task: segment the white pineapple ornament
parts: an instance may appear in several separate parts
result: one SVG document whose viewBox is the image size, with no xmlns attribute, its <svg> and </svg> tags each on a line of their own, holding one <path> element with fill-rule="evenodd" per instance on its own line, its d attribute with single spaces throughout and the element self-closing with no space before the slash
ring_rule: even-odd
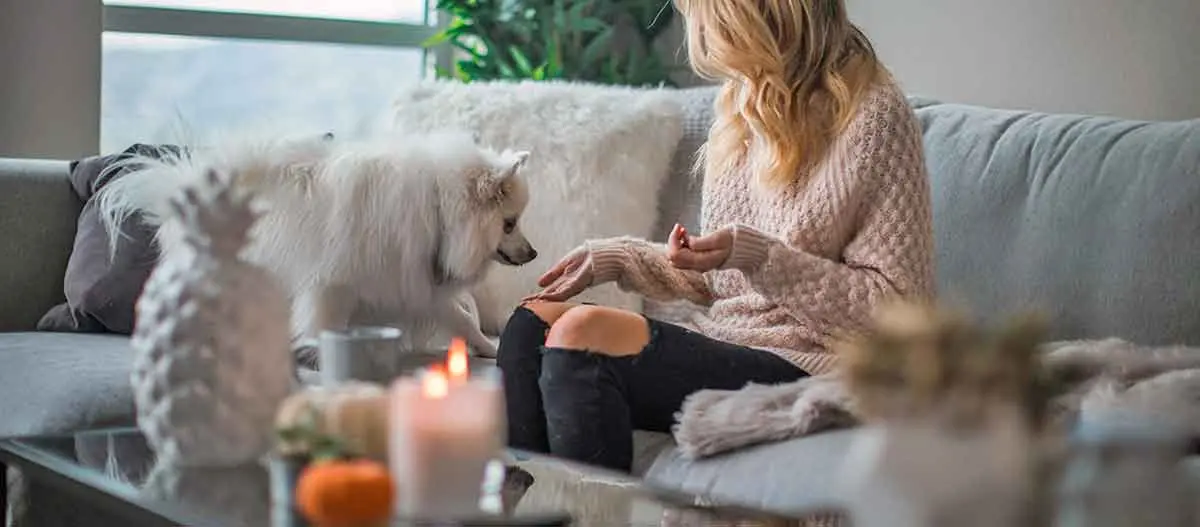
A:
<svg viewBox="0 0 1200 527">
<path fill-rule="evenodd" d="M 132 377 L 138 426 L 163 462 L 184 466 L 230 466 L 254 461 L 269 450 L 273 439 L 272 425 L 277 407 L 293 389 L 289 326 L 290 306 L 284 290 L 272 274 L 240 259 L 239 254 L 249 241 L 250 230 L 262 213 L 252 195 L 236 187 L 229 177 L 210 170 L 205 179 L 172 201 L 173 218 L 182 227 L 185 250 L 171 252 L 152 272 L 136 305 L 137 316 L 131 343 L 135 353 Z"/>
</svg>

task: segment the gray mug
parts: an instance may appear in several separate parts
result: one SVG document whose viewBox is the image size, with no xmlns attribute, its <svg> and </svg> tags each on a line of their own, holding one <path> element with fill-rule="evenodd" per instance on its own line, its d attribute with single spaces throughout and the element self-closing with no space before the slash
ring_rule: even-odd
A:
<svg viewBox="0 0 1200 527">
<path fill-rule="evenodd" d="M 352 381 L 369 382 L 386 385 L 403 373 L 405 349 L 401 331 L 395 327 L 377 326 L 351 327 L 346 330 L 327 330 L 320 333 L 318 354 L 321 385 L 332 386 Z"/>
</svg>

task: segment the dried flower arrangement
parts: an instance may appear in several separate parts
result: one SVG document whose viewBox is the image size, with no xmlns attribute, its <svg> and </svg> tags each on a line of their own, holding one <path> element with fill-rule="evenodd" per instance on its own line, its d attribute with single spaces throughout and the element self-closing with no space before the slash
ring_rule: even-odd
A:
<svg viewBox="0 0 1200 527">
<path fill-rule="evenodd" d="M 883 307 L 867 332 L 841 342 L 837 350 L 843 361 L 846 382 L 858 405 L 860 415 L 868 419 L 901 420 L 921 416 L 930 417 L 951 427 L 972 427 L 990 415 L 990 411 L 1001 408 L 1016 409 L 1023 413 L 1032 430 L 1041 428 L 1053 387 L 1041 369 L 1038 358 L 1038 346 L 1045 333 L 1043 325 L 1037 317 L 1021 317 L 999 332 L 985 332 L 956 313 L 926 305 L 907 303 L 897 303 Z"/>
</svg>

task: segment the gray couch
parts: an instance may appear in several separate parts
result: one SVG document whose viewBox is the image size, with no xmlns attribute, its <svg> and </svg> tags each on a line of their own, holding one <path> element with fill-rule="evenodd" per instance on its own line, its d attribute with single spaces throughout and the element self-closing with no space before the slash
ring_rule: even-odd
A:
<svg viewBox="0 0 1200 527">
<path fill-rule="evenodd" d="M 1089 116 L 1047 115 L 940 103 L 913 98 L 922 125 L 932 185 L 940 294 L 949 303 L 968 308 L 984 320 L 999 320 L 1018 310 L 1039 309 L 1051 318 L 1054 338 L 1122 337 L 1146 343 L 1200 343 L 1200 280 L 1193 279 L 1200 257 L 1200 122 L 1150 123 Z M 66 161 L 0 160 L 0 332 L 0 382 L 0 436 L 53 433 L 106 425 L 131 424 L 133 410 L 128 381 L 129 352 L 124 337 L 30 332 L 41 315 L 63 298 L 63 275 L 81 206 L 68 184 Z M 657 484 L 781 511 L 792 510 L 832 498 L 830 481 L 853 430 L 758 447 L 698 462 L 684 459 L 668 446 L 645 474 Z M 674 178 L 663 198 L 663 225 L 677 220 L 694 224 L 698 194 L 685 178 Z M 690 117 L 678 161 L 685 164 L 704 135 L 710 88 L 688 91 Z"/>
</svg>

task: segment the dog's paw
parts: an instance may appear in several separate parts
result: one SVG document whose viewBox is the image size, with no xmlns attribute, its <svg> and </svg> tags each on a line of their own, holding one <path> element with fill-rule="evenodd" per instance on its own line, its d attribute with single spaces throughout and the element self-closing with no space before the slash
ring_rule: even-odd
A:
<svg viewBox="0 0 1200 527">
<path fill-rule="evenodd" d="M 496 358 L 498 354 L 498 350 L 496 342 L 495 342 L 490 338 L 482 342 L 478 343 L 472 346 L 475 356 L 485 358 Z"/>
</svg>

